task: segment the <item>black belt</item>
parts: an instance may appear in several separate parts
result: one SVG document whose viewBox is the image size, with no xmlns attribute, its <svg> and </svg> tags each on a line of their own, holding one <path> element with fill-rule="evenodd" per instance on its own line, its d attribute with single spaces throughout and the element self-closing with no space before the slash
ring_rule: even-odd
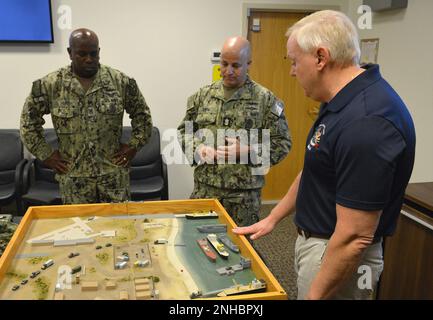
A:
<svg viewBox="0 0 433 320">
<path fill-rule="evenodd" d="M 330 236 L 318 234 L 315 234 L 308 231 L 304 230 L 298 226 L 297 227 L 297 233 L 307 239 L 312 238 L 316 238 L 329 240 L 330 238 Z M 382 237 L 375 237 L 372 242 L 372 244 L 375 244 L 381 241 L 382 241 Z"/>
</svg>

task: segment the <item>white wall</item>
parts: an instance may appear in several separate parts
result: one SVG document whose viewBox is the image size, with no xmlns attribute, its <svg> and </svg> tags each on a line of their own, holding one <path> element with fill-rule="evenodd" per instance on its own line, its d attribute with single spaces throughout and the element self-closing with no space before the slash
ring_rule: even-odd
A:
<svg viewBox="0 0 433 320">
<path fill-rule="evenodd" d="M 315 6 L 340 5 L 343 10 L 347 10 L 347 0 L 313 0 L 309 1 L 293 0 L 251 1 L 233 0 L 162 0 L 158 1 L 132 0 L 62 0 L 53 2 L 55 43 L 51 45 L 20 45 L 0 44 L 0 64 L 1 68 L 0 91 L 0 128 L 18 128 L 21 109 L 33 81 L 56 69 L 69 63 L 66 50 L 69 34 L 74 28 L 87 27 L 95 31 L 99 35 L 101 51 L 101 63 L 109 65 L 122 71 L 136 79 L 151 109 L 154 123 L 162 132 L 167 129 L 177 127 L 185 112 L 186 99 L 200 87 L 211 81 L 211 71 L 210 54 L 213 49 L 219 48 L 226 37 L 242 33 L 242 16 L 244 3 L 261 3 L 310 8 Z M 176 199 L 187 198 L 191 192 L 193 184 L 191 168 L 187 165 L 169 165 L 170 197 Z M 72 10 L 72 30 L 60 30 L 57 25 L 58 18 L 57 9 L 62 4 L 69 5 Z M 46 117 L 47 122 L 45 127 L 52 127 L 50 118 Z M 163 141 L 163 148 L 169 142 Z"/>
<path fill-rule="evenodd" d="M 431 16 L 433 12 L 433 0 L 409 0 L 407 9 L 376 13 L 373 13 L 372 25 L 371 29 L 360 30 L 360 38 L 379 38 L 379 48 L 378 61 L 380 65 L 382 74 L 399 94 L 407 105 L 412 115 L 415 125 L 417 136 L 416 158 L 414 170 L 410 182 L 422 182 L 433 181 L 433 150 L 432 143 L 433 107 L 433 64 L 432 60 L 433 44 L 431 33 L 433 29 L 433 20 Z M 356 11 L 362 0 L 350 1 L 349 11 L 355 23 L 359 16 Z"/>
</svg>

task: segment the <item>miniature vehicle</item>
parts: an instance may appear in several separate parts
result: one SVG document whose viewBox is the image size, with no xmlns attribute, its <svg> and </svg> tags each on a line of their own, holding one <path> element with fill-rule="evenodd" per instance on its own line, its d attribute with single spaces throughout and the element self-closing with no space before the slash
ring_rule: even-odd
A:
<svg viewBox="0 0 433 320">
<path fill-rule="evenodd" d="M 196 227 L 199 232 L 204 233 L 220 233 L 227 232 L 227 225 L 225 224 L 211 224 L 207 225 L 203 225 L 199 226 Z"/>
<path fill-rule="evenodd" d="M 71 274 L 74 274 L 80 271 L 81 271 L 82 267 L 81 266 L 77 266 L 73 268 L 72 267 Z"/>
<path fill-rule="evenodd" d="M 14 291 L 18 290 L 20 286 L 19 285 L 15 285 L 12 287 L 12 291 Z"/>
<path fill-rule="evenodd" d="M 218 214 L 214 211 L 211 211 L 207 212 L 197 212 L 186 214 L 185 215 L 186 219 L 201 219 L 214 218 L 218 218 Z"/>
<path fill-rule="evenodd" d="M 207 238 L 213 247 L 221 257 L 221 258 L 226 259 L 228 258 L 229 254 L 229 253 L 225 248 L 223 244 L 218 241 L 216 234 L 208 234 Z"/>
<path fill-rule="evenodd" d="M 253 279 L 250 283 L 243 285 L 236 284 L 233 286 L 225 289 L 216 295 L 219 297 L 222 297 L 234 295 L 251 293 L 260 292 L 266 291 L 266 282 L 263 280 Z"/>
<path fill-rule="evenodd" d="M 147 267 L 145 266 L 149 265 L 149 260 L 137 260 L 139 261 L 134 262 L 134 266 L 144 268 L 142 267 Z"/>
<path fill-rule="evenodd" d="M 21 285 L 24 285 L 28 283 L 28 279 L 24 279 L 21 281 Z"/>
<path fill-rule="evenodd" d="M 211 262 L 215 262 L 217 257 L 215 253 L 215 252 L 212 251 L 208 244 L 208 241 L 205 239 L 197 239 L 197 242 L 203 252 L 206 256 Z"/>
<path fill-rule="evenodd" d="M 52 259 L 47 260 L 42 266 L 41 269 L 44 270 L 53 265 L 54 264 L 54 260 Z"/>
<path fill-rule="evenodd" d="M 113 245 L 110 243 L 108 243 L 104 246 L 107 247 L 111 247 Z"/>
<path fill-rule="evenodd" d="M 129 261 L 129 256 L 123 255 L 121 255 L 117 257 L 118 260 L 123 261 Z"/>
<path fill-rule="evenodd" d="M 75 253 L 71 252 L 68 256 L 68 258 L 72 258 L 76 256 L 79 256 L 81 254 L 79 253 Z"/>
<path fill-rule="evenodd" d="M 220 242 L 221 242 L 232 251 L 236 253 L 239 253 L 240 251 L 238 246 L 233 243 L 231 239 L 226 235 L 228 234 L 218 234 L 217 237 Z"/>
<path fill-rule="evenodd" d="M 40 272 L 38 269 L 38 271 L 32 272 L 30 276 L 30 278 L 34 278 L 41 273 Z"/>
<path fill-rule="evenodd" d="M 119 262 L 115 264 L 115 269 L 124 269 L 126 267 L 127 263 L 126 261 L 122 261 L 124 262 Z"/>
<path fill-rule="evenodd" d="M 99 245 L 97 246 L 96 247 L 97 250 L 102 249 L 102 246 Z"/>
<path fill-rule="evenodd" d="M 154 244 L 165 244 L 169 242 L 165 239 L 163 238 L 162 238 L 158 239 L 157 238 L 154 242 Z"/>
</svg>

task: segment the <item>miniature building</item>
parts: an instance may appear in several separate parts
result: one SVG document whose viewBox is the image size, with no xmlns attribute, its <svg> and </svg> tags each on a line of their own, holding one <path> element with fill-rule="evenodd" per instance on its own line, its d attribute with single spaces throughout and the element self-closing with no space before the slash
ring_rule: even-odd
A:
<svg viewBox="0 0 433 320">
<path fill-rule="evenodd" d="M 147 278 L 141 278 L 139 279 L 135 279 L 135 285 L 145 284 L 149 284 L 150 282 L 151 281 Z"/>
<path fill-rule="evenodd" d="M 94 291 L 98 290 L 98 282 L 96 281 L 86 281 L 81 283 L 81 290 L 84 291 Z"/>
<path fill-rule="evenodd" d="M 54 295 L 54 300 L 64 300 L 64 293 L 62 292 L 56 292 Z"/>
<path fill-rule="evenodd" d="M 251 260 L 247 258 L 245 258 L 241 256 L 240 261 L 240 265 L 241 265 L 243 269 L 250 268 L 251 266 Z"/>
<path fill-rule="evenodd" d="M 137 292 L 142 291 L 148 291 L 150 287 L 148 286 L 150 285 L 136 285 L 135 289 Z"/>
<path fill-rule="evenodd" d="M 116 282 L 112 281 L 106 281 L 105 287 L 107 288 L 105 289 L 115 289 L 117 285 Z"/>
<path fill-rule="evenodd" d="M 119 296 L 119 300 L 129 300 L 129 295 L 127 291 L 120 291 Z"/>
<path fill-rule="evenodd" d="M 149 291 L 142 291 L 140 292 L 136 292 L 136 298 L 137 300 L 141 300 L 150 299 L 151 297 L 151 292 Z"/>
</svg>

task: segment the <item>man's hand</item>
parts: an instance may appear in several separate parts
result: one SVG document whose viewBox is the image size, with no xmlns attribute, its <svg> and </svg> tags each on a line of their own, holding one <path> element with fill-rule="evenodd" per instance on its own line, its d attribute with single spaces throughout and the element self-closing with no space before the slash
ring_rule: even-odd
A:
<svg viewBox="0 0 433 320">
<path fill-rule="evenodd" d="M 43 164 L 48 167 L 52 169 L 57 173 L 60 174 L 64 174 L 68 172 L 69 170 L 68 166 L 70 162 L 64 159 L 63 159 L 59 151 L 55 150 L 48 158 L 43 161 Z"/>
<path fill-rule="evenodd" d="M 217 158 L 222 158 L 226 160 L 231 159 L 235 160 L 234 159 L 238 160 L 242 157 L 241 156 L 249 153 L 249 146 L 240 144 L 240 143 L 239 139 L 235 138 L 226 138 L 227 146 L 219 146 L 217 150 Z"/>
<path fill-rule="evenodd" d="M 255 240 L 270 233 L 274 228 L 276 224 L 273 219 L 269 219 L 269 217 L 266 218 L 250 226 L 243 227 L 239 227 L 232 229 L 233 233 L 240 235 L 252 234 L 250 237 L 251 240 Z"/>
<path fill-rule="evenodd" d="M 203 161 L 204 163 L 213 164 L 214 164 L 216 159 L 216 150 L 213 148 L 209 146 L 204 146 L 203 144 L 197 151 L 197 152 L 202 162 Z"/>
<path fill-rule="evenodd" d="M 134 148 L 130 148 L 127 144 L 120 144 L 120 149 L 114 154 L 113 159 L 113 163 L 116 165 L 125 167 L 129 166 L 130 162 L 134 157 L 138 151 Z"/>
</svg>

